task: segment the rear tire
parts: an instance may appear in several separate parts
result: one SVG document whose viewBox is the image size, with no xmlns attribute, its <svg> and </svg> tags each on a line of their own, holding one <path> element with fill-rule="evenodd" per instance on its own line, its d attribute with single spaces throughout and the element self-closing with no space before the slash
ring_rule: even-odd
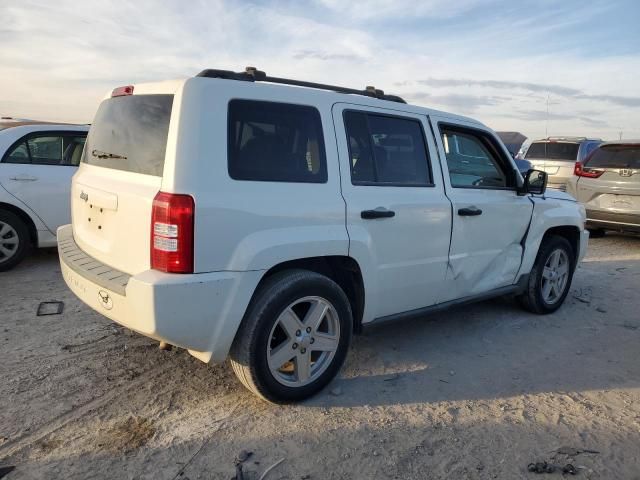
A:
<svg viewBox="0 0 640 480">
<path fill-rule="evenodd" d="M 605 230 L 602 228 L 595 228 L 593 229 L 588 229 L 588 230 L 590 234 L 590 238 L 601 238 L 605 236 Z"/>
<path fill-rule="evenodd" d="M 5 211 L 0 211 L 0 271 L 6 271 L 11 269 L 24 259 L 30 248 L 30 241 L 29 232 L 27 226 L 18 216 L 11 212 Z"/>
<path fill-rule="evenodd" d="M 525 291 L 518 298 L 523 308 L 533 313 L 542 314 L 548 314 L 557 310 L 563 303 L 570 289 L 575 267 L 575 254 L 568 240 L 560 236 L 552 235 L 543 239 L 535 262 L 530 274 Z"/>
<path fill-rule="evenodd" d="M 276 403 L 296 402 L 310 397 L 326 386 L 336 376 L 344 361 L 350 344 L 353 328 L 352 313 L 348 299 L 342 289 L 328 277 L 307 270 L 290 270 L 277 273 L 267 279 L 254 296 L 247 310 L 230 351 L 230 361 L 234 372 L 246 388 L 265 400 Z"/>
</svg>

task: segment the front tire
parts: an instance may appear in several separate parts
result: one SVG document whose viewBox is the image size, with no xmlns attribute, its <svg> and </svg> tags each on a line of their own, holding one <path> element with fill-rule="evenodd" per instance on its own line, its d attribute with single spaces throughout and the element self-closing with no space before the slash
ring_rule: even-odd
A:
<svg viewBox="0 0 640 480">
<path fill-rule="evenodd" d="M 303 400 L 313 395 L 323 388 L 335 377 L 343 363 L 350 344 L 353 328 L 353 319 L 349 302 L 343 290 L 328 277 L 307 270 L 290 270 L 273 274 L 259 289 L 248 308 L 230 351 L 230 360 L 233 370 L 245 387 L 265 400 L 276 403 L 287 403 Z"/>
<path fill-rule="evenodd" d="M 561 236 L 553 235 L 543 239 L 534 265 L 530 273 L 525 292 L 519 296 L 520 303 L 528 311 L 539 314 L 548 314 L 557 310 L 563 303 L 569 291 L 575 268 L 575 254 L 568 240 Z"/>
<path fill-rule="evenodd" d="M 29 250 L 30 246 L 29 232 L 27 227 L 23 221 L 17 216 L 11 212 L 5 211 L 0 211 L 0 271 L 6 271 L 11 269 L 24 259 Z"/>
</svg>

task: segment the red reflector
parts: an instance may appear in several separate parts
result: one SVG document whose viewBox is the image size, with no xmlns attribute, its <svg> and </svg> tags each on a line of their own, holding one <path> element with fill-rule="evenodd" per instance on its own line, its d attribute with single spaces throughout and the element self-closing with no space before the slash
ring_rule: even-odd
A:
<svg viewBox="0 0 640 480">
<path fill-rule="evenodd" d="M 115 88 L 112 92 L 111 97 L 124 96 L 128 95 L 132 95 L 134 90 L 134 86 L 132 85 L 127 85 L 129 86 L 124 86 Z"/>
<path fill-rule="evenodd" d="M 583 164 L 580 162 L 576 162 L 574 168 L 574 175 L 581 177 L 594 178 L 599 178 L 604 172 L 604 170 L 599 170 L 591 169 L 587 167 L 583 167 Z"/>
<path fill-rule="evenodd" d="M 194 229 L 194 216 L 195 206 L 193 198 L 189 195 L 158 192 L 153 201 L 152 210 L 150 248 L 151 268 L 169 273 L 193 273 L 194 265 L 194 249 L 193 245 Z"/>
</svg>

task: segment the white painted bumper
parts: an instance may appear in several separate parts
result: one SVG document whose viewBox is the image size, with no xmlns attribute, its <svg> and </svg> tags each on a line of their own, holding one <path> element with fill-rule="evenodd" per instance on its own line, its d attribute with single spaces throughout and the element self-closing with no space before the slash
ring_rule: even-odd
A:
<svg viewBox="0 0 640 480">
<path fill-rule="evenodd" d="M 191 354 L 205 362 L 223 362 L 227 355 L 246 308 L 263 272 L 259 271 L 241 272 L 222 272 L 191 274 L 169 274 L 153 270 L 149 270 L 130 277 L 122 293 L 118 293 L 100 284 L 69 265 L 71 261 L 60 252 L 62 274 L 69 288 L 86 304 L 103 315 L 124 326 L 149 337 L 188 349 Z"/>
<path fill-rule="evenodd" d="M 579 256 L 577 260 L 576 265 L 581 262 L 585 255 L 587 250 L 589 237 L 589 233 L 585 228 L 584 230 L 580 232 L 580 245 Z"/>
</svg>

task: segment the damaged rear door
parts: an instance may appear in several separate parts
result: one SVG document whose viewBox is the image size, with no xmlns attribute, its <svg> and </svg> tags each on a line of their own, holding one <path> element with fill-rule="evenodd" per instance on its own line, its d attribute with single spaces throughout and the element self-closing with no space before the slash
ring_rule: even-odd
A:
<svg viewBox="0 0 640 480">
<path fill-rule="evenodd" d="M 517 195 L 517 174 L 511 160 L 501 144 L 492 132 L 474 124 L 467 125 L 447 118 L 432 116 L 431 120 L 441 161 L 446 193 L 453 205 L 452 231 L 448 266 L 443 297 L 439 299 L 439 303 L 480 294 L 515 283 L 522 258 L 523 249 L 522 242 L 529 226 L 532 215 L 533 205 L 529 198 Z"/>
</svg>

